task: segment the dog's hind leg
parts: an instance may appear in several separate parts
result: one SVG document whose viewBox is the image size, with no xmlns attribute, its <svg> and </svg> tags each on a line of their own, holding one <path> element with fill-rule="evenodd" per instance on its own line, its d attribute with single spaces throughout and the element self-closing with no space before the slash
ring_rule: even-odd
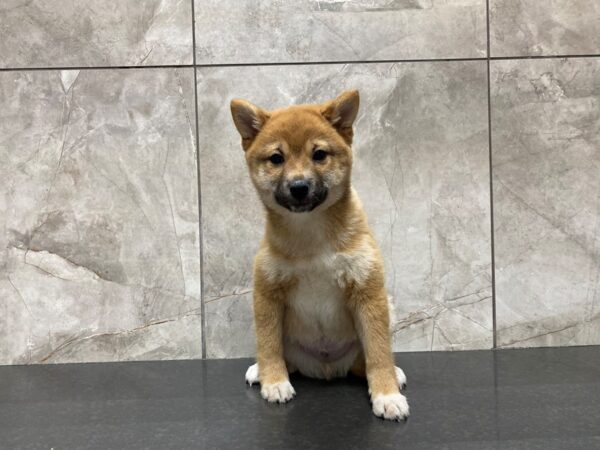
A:
<svg viewBox="0 0 600 450">
<path fill-rule="evenodd" d="M 260 382 L 258 363 L 256 363 L 248 367 L 246 372 L 245 377 L 246 382 L 251 386 L 256 383 Z M 297 368 L 291 363 L 287 362 L 287 369 L 290 374 L 296 372 Z"/>
<path fill-rule="evenodd" d="M 258 363 L 256 363 L 252 365 L 247 369 L 245 376 L 246 383 L 248 383 L 251 387 L 254 383 L 258 383 L 260 382 L 259 373 Z"/>
<path fill-rule="evenodd" d="M 397 366 L 395 366 L 395 373 L 397 382 L 400 389 L 402 390 L 406 388 L 407 384 L 406 385 L 407 380 L 406 376 L 402 369 Z"/>
<path fill-rule="evenodd" d="M 366 371 L 364 355 L 361 351 L 357 356 L 353 364 L 350 369 L 350 373 L 354 375 L 363 378 L 367 377 L 366 376 Z"/>
<path fill-rule="evenodd" d="M 295 373 L 298 369 L 294 364 L 288 361 L 286 361 L 286 367 L 287 369 L 289 374 Z"/>
</svg>

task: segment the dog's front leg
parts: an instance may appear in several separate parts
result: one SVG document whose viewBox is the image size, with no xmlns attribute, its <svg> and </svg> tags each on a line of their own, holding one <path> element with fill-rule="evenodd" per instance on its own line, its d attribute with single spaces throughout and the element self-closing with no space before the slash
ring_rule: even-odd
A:
<svg viewBox="0 0 600 450">
<path fill-rule="evenodd" d="M 364 286 L 352 286 L 350 294 L 351 306 L 357 331 L 363 348 L 366 366 L 366 373 L 374 415 L 392 420 L 402 420 L 409 416 L 409 408 L 406 398 L 400 393 L 396 375 L 391 346 L 389 326 L 389 313 L 386 292 L 383 286 L 374 288 L 372 283 L 368 283 Z"/>
<path fill-rule="evenodd" d="M 283 339 L 283 329 L 285 306 L 285 288 L 281 286 L 275 286 L 270 283 L 261 275 L 260 270 L 256 270 L 253 299 L 257 346 L 257 354 L 258 376 L 261 386 L 261 396 L 269 402 L 285 403 L 293 398 L 295 392 L 290 382 L 284 358 Z"/>
</svg>

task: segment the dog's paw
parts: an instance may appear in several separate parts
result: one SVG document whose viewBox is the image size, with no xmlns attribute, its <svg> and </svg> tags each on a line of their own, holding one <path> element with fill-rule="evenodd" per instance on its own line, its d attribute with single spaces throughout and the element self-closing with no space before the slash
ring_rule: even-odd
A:
<svg viewBox="0 0 600 450">
<path fill-rule="evenodd" d="M 261 394 L 263 398 L 269 402 L 274 403 L 284 403 L 289 401 L 296 395 L 295 391 L 290 382 L 286 380 L 282 382 L 270 384 L 266 384 L 261 387 Z"/>
<path fill-rule="evenodd" d="M 403 420 L 407 418 L 409 414 L 409 406 L 406 397 L 399 393 L 395 394 L 377 395 L 372 398 L 372 406 L 373 412 L 376 416 L 391 420 Z"/>
<path fill-rule="evenodd" d="M 247 383 L 251 386 L 255 383 L 259 383 L 259 373 L 258 364 L 256 363 L 252 365 L 247 369 L 245 376 L 246 383 Z"/>
<path fill-rule="evenodd" d="M 395 369 L 395 374 L 397 382 L 398 385 L 400 389 L 405 389 L 407 384 L 407 379 L 405 374 L 402 369 L 396 366 Z"/>
</svg>

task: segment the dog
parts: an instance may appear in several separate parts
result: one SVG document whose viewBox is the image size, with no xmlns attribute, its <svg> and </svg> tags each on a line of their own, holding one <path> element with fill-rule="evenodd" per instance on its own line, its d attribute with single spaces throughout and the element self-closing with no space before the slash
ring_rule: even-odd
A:
<svg viewBox="0 0 600 450">
<path fill-rule="evenodd" d="M 289 379 L 289 373 L 297 371 L 308 377 L 328 379 L 345 376 L 349 373 L 366 377 L 373 411 L 376 416 L 392 420 L 403 420 L 409 416 L 409 405 L 401 390 L 407 382 L 402 369 L 394 366 L 390 333 L 390 308 L 384 282 L 383 260 L 358 196 L 351 184 L 353 126 L 359 107 L 359 91 L 347 91 L 322 104 L 297 105 L 269 112 L 243 99 L 233 99 L 230 104 L 233 121 L 242 139 L 242 146 L 252 182 L 266 210 L 266 231 L 254 261 L 253 276 L 253 304 L 257 352 L 256 363 L 248 368 L 245 378 L 248 384 L 260 383 L 262 397 L 270 402 L 286 403 L 296 395 Z"/>
</svg>

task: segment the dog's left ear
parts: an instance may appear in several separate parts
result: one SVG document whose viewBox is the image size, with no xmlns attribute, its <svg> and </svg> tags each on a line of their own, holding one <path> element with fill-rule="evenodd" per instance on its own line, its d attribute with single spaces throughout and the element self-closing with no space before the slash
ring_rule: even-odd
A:
<svg viewBox="0 0 600 450">
<path fill-rule="evenodd" d="M 353 135 L 352 126 L 357 116 L 359 107 L 359 93 L 356 89 L 342 93 L 334 99 L 323 104 L 321 109 L 321 113 L 332 125 L 350 146 Z"/>
</svg>

